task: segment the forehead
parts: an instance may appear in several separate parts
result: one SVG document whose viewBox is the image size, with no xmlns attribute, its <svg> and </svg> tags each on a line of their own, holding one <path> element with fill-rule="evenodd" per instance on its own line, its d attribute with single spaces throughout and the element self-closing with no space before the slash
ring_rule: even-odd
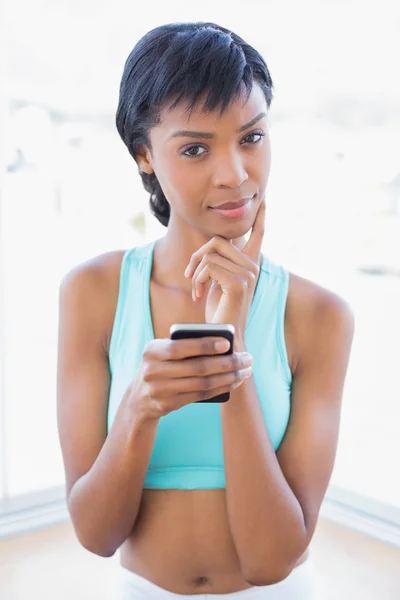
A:
<svg viewBox="0 0 400 600">
<path fill-rule="evenodd" d="M 209 132 L 226 131 L 231 130 L 234 132 L 262 112 L 267 113 L 267 104 L 261 88 L 258 84 L 254 83 L 249 99 L 247 100 L 244 92 L 227 106 L 223 114 L 221 116 L 219 107 L 213 112 L 204 112 L 204 105 L 205 95 L 199 102 L 195 109 L 190 113 L 188 111 L 188 103 L 183 102 L 170 111 L 168 107 L 173 103 L 173 99 L 160 111 L 160 123 L 153 129 L 158 129 L 167 135 L 176 130 L 189 127 Z"/>
</svg>

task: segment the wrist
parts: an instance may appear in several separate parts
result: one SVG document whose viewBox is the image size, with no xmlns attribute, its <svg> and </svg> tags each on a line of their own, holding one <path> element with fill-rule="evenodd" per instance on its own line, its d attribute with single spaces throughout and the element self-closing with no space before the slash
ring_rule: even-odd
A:
<svg viewBox="0 0 400 600">
<path fill-rule="evenodd" d="M 138 398 L 138 392 L 134 395 L 131 390 L 123 397 L 124 411 L 127 419 L 133 429 L 140 429 L 152 424 L 158 425 L 160 417 L 151 413 L 150 408 L 146 403 L 148 403 L 148 398 Z"/>
</svg>

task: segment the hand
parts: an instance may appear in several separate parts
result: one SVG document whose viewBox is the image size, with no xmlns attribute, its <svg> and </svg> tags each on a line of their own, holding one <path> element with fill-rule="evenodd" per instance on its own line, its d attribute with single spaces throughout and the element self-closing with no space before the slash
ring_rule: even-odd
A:
<svg viewBox="0 0 400 600">
<path fill-rule="evenodd" d="M 244 352 L 237 352 L 216 356 L 228 350 L 229 342 L 223 338 L 207 336 L 206 337 L 174 340 L 167 339 L 155 339 L 146 344 L 140 366 L 128 390 L 128 400 L 133 404 L 136 414 L 145 421 L 158 419 L 188 404 L 201 400 L 205 400 L 222 393 L 229 392 L 241 385 L 244 379 L 251 376 L 252 357 Z M 226 347 L 218 350 L 215 347 L 215 341 L 225 341 Z"/>
<path fill-rule="evenodd" d="M 241 250 L 232 245 L 231 241 L 219 236 L 215 236 L 192 255 L 185 273 L 186 277 L 192 278 L 192 297 L 195 302 L 202 297 L 205 291 L 204 285 L 210 278 L 212 281 L 206 301 L 205 316 L 207 323 L 232 323 L 235 328 L 235 349 L 243 343 L 249 311 L 258 279 L 260 267 L 261 248 L 265 229 L 265 199 L 263 198 L 258 210 L 251 235 L 245 247 Z"/>
</svg>

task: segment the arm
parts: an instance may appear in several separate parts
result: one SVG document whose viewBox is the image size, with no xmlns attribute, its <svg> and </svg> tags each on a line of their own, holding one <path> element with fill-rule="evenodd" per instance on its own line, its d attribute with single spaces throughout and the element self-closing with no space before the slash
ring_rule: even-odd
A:
<svg viewBox="0 0 400 600">
<path fill-rule="evenodd" d="M 74 528 L 80 543 L 91 552 L 104 556 L 112 556 L 132 530 L 139 509 L 144 480 L 154 443 L 158 422 L 145 422 L 133 412 L 129 387 L 123 398 L 108 436 L 106 429 L 106 418 L 110 378 L 104 331 L 107 318 L 105 307 L 106 300 L 103 290 L 110 286 L 109 277 L 105 277 L 104 266 L 98 258 L 74 269 L 64 277 L 60 287 L 57 387 L 57 409 L 58 427 L 66 477 L 67 501 Z"/>
<path fill-rule="evenodd" d="M 246 580 L 255 585 L 268 585 L 285 579 L 310 543 L 315 529 L 321 504 L 330 480 L 337 448 L 342 393 L 354 331 L 353 315 L 347 304 L 336 295 L 320 291 L 317 301 L 312 303 L 312 310 L 304 311 L 298 321 L 302 330 L 300 351 L 292 383 L 291 416 L 285 437 L 276 454 L 267 433 L 253 378 L 247 380 L 231 394 L 231 401 L 221 406 L 227 488 L 227 508 L 232 533 Z"/>
</svg>

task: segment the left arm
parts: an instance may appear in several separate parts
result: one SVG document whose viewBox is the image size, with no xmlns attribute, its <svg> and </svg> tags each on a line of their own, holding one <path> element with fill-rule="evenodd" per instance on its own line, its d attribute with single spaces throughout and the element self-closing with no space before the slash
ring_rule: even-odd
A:
<svg viewBox="0 0 400 600">
<path fill-rule="evenodd" d="M 227 510 L 231 530 L 245 579 L 253 585 L 268 585 L 285 579 L 310 543 L 315 529 L 321 504 L 327 489 L 333 468 L 338 439 L 342 393 L 348 365 L 354 330 L 354 316 L 348 304 L 334 293 L 319 292 L 308 317 L 300 319 L 302 330 L 298 361 L 293 375 L 291 399 L 291 416 L 284 439 L 276 453 L 270 441 L 252 377 L 232 392 L 230 402 L 221 405 L 226 481 Z"/>
</svg>

